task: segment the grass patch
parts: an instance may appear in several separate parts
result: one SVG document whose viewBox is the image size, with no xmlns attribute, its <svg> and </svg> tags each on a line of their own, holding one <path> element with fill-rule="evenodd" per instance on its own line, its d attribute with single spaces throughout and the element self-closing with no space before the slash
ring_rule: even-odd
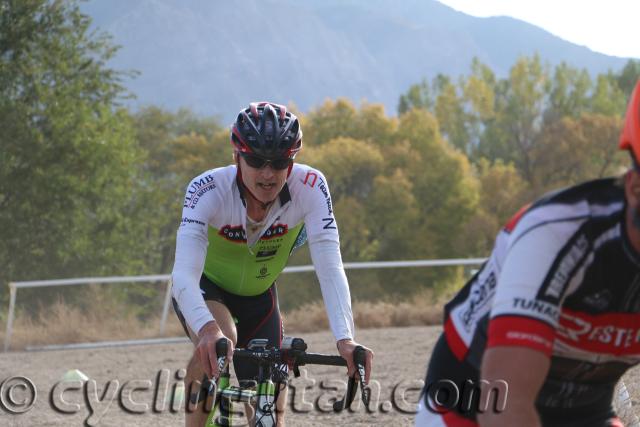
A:
<svg viewBox="0 0 640 427">
<path fill-rule="evenodd" d="M 11 350 L 23 350 L 25 346 L 153 338 L 159 337 L 160 314 L 141 320 L 131 312 L 127 313 L 122 305 L 96 292 L 91 309 L 83 309 L 67 304 L 60 300 L 37 311 L 41 314 L 34 317 L 19 311 L 14 321 L 14 326 L 11 343 Z M 436 325 L 442 322 L 443 305 L 447 297 L 434 297 L 433 292 L 425 291 L 414 296 L 411 300 L 385 301 L 357 301 L 353 304 L 354 320 L 357 328 L 399 327 L 421 325 Z M 329 325 L 323 301 L 317 301 L 283 313 L 286 334 L 291 334 L 329 330 Z M 165 330 L 164 336 L 183 336 L 184 332 L 175 314 L 170 310 Z M 0 330 L 0 342 L 4 342 L 5 329 Z"/>
<path fill-rule="evenodd" d="M 411 300 L 387 301 L 357 301 L 353 304 L 354 322 L 357 328 L 402 327 L 406 326 L 437 325 L 442 323 L 444 301 L 448 301 L 448 297 L 435 297 L 433 292 L 427 290 L 416 295 Z M 306 304 L 283 315 L 286 333 L 293 333 L 314 332 L 321 330 L 327 330 L 329 326 L 326 310 L 322 301 Z"/>
</svg>

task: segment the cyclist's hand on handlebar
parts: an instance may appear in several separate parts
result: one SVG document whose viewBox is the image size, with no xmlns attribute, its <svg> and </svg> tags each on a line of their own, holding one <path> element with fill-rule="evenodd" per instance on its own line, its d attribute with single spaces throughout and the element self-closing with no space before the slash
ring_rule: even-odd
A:
<svg viewBox="0 0 640 427">
<path fill-rule="evenodd" d="M 348 375 L 350 376 L 354 375 L 357 371 L 354 361 L 354 351 L 358 346 L 362 347 L 366 351 L 365 364 L 365 373 L 366 381 L 369 382 L 374 352 L 368 348 L 357 343 L 351 339 L 344 339 L 337 342 L 337 347 L 341 357 L 347 361 L 348 371 Z"/>
<path fill-rule="evenodd" d="M 198 342 L 196 348 L 199 360 L 208 378 L 217 378 L 220 374 L 217 361 L 219 355 L 216 352 L 216 343 L 223 338 L 228 341 L 226 358 L 227 362 L 233 357 L 233 342 L 224 335 L 215 321 L 212 321 L 205 324 L 198 333 Z"/>
</svg>

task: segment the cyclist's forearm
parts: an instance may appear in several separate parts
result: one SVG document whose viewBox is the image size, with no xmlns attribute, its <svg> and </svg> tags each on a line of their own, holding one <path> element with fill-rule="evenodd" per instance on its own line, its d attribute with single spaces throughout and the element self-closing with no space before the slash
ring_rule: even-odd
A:
<svg viewBox="0 0 640 427">
<path fill-rule="evenodd" d="M 213 321 L 213 317 L 205 303 L 199 288 L 199 283 L 205 259 L 207 243 L 201 236 L 179 232 L 176 241 L 176 254 L 172 277 L 173 284 L 172 293 L 190 328 L 196 333 L 208 322 Z"/>
<path fill-rule="evenodd" d="M 497 380 L 505 381 L 508 386 L 508 395 L 506 395 L 506 404 L 503 411 L 488 410 L 479 417 L 480 426 L 505 425 L 514 425 L 532 427 L 540 427 L 540 421 L 535 406 L 536 399 L 544 383 L 550 368 L 550 358 L 548 354 L 528 347 L 520 346 L 497 345 L 493 346 L 489 345 L 483 355 L 480 378 L 488 380 L 487 385 Z M 481 393 L 491 393 L 490 386 L 481 386 Z M 491 343 L 491 327 L 489 327 L 490 334 L 489 343 Z"/>
<path fill-rule="evenodd" d="M 343 266 L 338 242 L 331 240 L 322 240 L 309 243 L 310 253 L 320 285 L 332 332 L 337 341 L 343 339 L 354 339 L 354 329 L 353 316 L 351 308 L 351 301 L 347 278 Z"/>
</svg>

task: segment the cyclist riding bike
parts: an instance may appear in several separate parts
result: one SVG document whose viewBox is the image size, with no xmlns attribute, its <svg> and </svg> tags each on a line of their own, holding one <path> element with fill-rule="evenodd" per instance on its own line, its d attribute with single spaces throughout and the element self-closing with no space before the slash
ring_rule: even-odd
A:
<svg viewBox="0 0 640 427">
<path fill-rule="evenodd" d="M 284 336 L 275 282 L 284 268 L 291 253 L 308 239 L 311 256 L 320 285 L 331 328 L 340 354 L 347 362 L 350 375 L 355 371 L 352 353 L 358 345 L 354 340 L 354 328 L 349 289 L 341 258 L 338 230 L 326 179 L 319 170 L 293 162 L 302 145 L 302 133 L 298 118 L 284 106 L 265 102 L 251 104 L 240 112 L 230 131 L 235 164 L 207 171 L 193 179 L 187 188 L 181 223 L 177 233 L 175 262 L 172 274 L 173 286 L 172 291 L 174 308 L 187 334 L 196 348 L 188 365 L 185 385 L 195 399 L 199 389 L 191 384 L 202 380 L 205 374 L 210 378 L 219 376 L 214 343 L 225 336 L 233 344 L 228 347 L 229 360 L 236 345 L 244 348 L 252 338 L 267 338 L 271 346 L 279 347 Z M 257 375 L 257 366 L 236 359 L 233 364 L 238 381 L 253 381 Z M 203 426 L 208 414 L 197 406 L 196 410 L 186 411 L 186 425 Z M 284 425 L 284 406 L 287 392 L 281 392 L 277 404 L 278 425 Z M 367 349 L 366 375 L 369 379 L 373 353 Z"/>
<path fill-rule="evenodd" d="M 615 386 L 625 371 L 640 361 L 640 156 L 640 81 L 632 94 L 619 147 L 630 152 L 633 166 L 621 177 L 595 180 L 549 194 L 518 212 L 498 234 L 491 256 L 477 273 L 445 307 L 444 331 L 433 350 L 415 424 L 419 426 L 622 426 L 612 407 Z M 464 396 L 470 385 L 478 385 L 480 379 L 489 381 L 480 394 Z M 446 381 L 452 382 L 459 393 L 458 403 L 446 395 Z M 505 408 L 495 408 L 502 398 Z M 504 389 L 498 386 L 499 380 L 506 382 Z"/>
</svg>

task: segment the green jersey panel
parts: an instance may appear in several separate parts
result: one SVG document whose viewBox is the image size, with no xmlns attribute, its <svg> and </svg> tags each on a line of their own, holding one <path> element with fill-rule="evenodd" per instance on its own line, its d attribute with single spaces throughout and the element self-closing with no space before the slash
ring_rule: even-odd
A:
<svg viewBox="0 0 640 427">
<path fill-rule="evenodd" d="M 249 248 L 246 242 L 246 235 L 242 226 L 225 226 L 219 229 L 209 226 L 208 231 L 209 245 L 207 251 L 204 268 L 204 275 L 214 283 L 230 293 L 242 296 L 254 296 L 264 293 L 278 277 L 285 267 L 291 253 L 300 243 L 299 237 L 304 236 L 304 224 L 301 223 L 290 229 L 284 224 L 275 224 L 265 231 L 262 236 L 253 247 Z"/>
</svg>

